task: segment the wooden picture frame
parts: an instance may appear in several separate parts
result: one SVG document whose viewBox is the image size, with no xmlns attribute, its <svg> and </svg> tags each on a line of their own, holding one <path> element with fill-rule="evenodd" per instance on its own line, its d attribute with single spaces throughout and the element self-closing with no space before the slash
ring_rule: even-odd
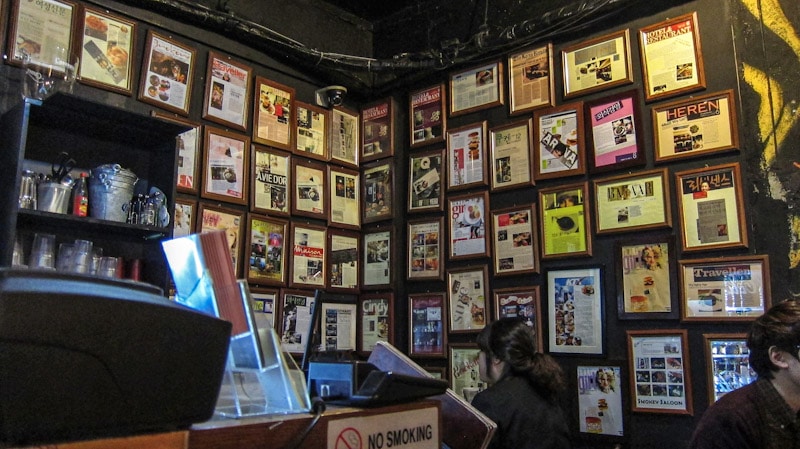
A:
<svg viewBox="0 0 800 449">
<path fill-rule="evenodd" d="M 40 66 L 51 66 L 41 58 L 46 54 L 54 54 L 57 48 L 66 49 L 67 54 L 71 55 L 76 52 L 73 46 L 75 25 L 79 6 L 76 2 L 69 0 L 41 0 L 36 2 L 21 0 L 11 0 L 11 15 L 8 22 L 9 36 L 7 41 L 8 49 L 8 58 L 3 58 L 10 64 L 22 67 L 25 63 Z M 58 72 L 63 72 L 57 65 L 54 70 Z M 26 26 L 29 22 L 33 26 Z M 45 22 L 48 26 L 42 26 Z"/>
<path fill-rule="evenodd" d="M 372 223 L 392 219 L 394 215 L 394 208 L 395 188 L 393 159 L 389 158 L 365 164 L 362 168 L 361 174 L 362 180 L 361 184 L 363 201 L 362 220 L 362 224 Z"/>
<path fill-rule="evenodd" d="M 747 343 L 747 333 L 704 333 L 703 337 L 706 366 L 706 375 L 709 406 L 714 403 L 727 393 L 747 385 L 755 381 L 758 377 L 750 363 L 750 353 Z"/>
<path fill-rule="evenodd" d="M 605 306 L 604 289 L 604 275 L 600 266 L 591 266 L 583 268 L 559 269 L 547 271 L 548 345 L 549 353 L 568 354 L 601 355 L 605 353 L 604 347 L 605 329 L 604 310 Z"/>
<path fill-rule="evenodd" d="M 293 153 L 301 156 L 328 162 L 330 155 L 328 133 L 328 129 L 330 118 L 330 111 L 324 108 L 297 100 L 295 102 L 295 116 L 296 120 L 295 131 L 295 140 L 296 144 Z"/>
<path fill-rule="evenodd" d="M 140 77 L 138 100 L 184 116 L 188 116 L 191 102 L 191 96 L 193 89 L 197 50 L 170 37 L 161 34 L 150 29 L 147 33 L 146 43 Z"/>
<path fill-rule="evenodd" d="M 767 255 L 745 255 L 720 258 L 706 258 L 679 261 L 681 309 L 681 322 L 750 322 L 764 314 L 771 306 L 769 259 Z"/>
<path fill-rule="evenodd" d="M 248 136 L 211 126 L 205 126 L 204 130 L 203 177 L 201 197 L 235 204 L 246 205 L 248 198 L 248 174 L 245 168 L 249 167 L 250 141 Z"/>
<path fill-rule="evenodd" d="M 541 260 L 546 260 L 573 257 L 592 256 L 591 226 L 588 211 L 587 199 L 588 181 L 572 184 L 539 189 L 539 225 L 541 229 Z"/>
<path fill-rule="evenodd" d="M 736 109 L 733 89 L 722 91 L 654 106 L 651 110 L 655 159 L 656 163 L 687 159 L 739 149 L 739 132 L 737 124 Z"/>
<path fill-rule="evenodd" d="M 370 229 L 364 230 L 362 234 L 363 242 L 362 246 L 363 250 L 362 289 L 392 288 L 393 276 L 392 262 L 396 260 L 395 241 L 395 233 L 393 228 L 389 226 L 382 227 L 374 227 Z"/>
<path fill-rule="evenodd" d="M 452 191 L 484 186 L 488 186 L 487 155 L 487 122 L 486 120 L 448 130 L 447 135 L 447 190 Z"/>
<path fill-rule="evenodd" d="M 448 343 L 448 366 L 447 371 L 449 375 L 450 387 L 456 394 L 468 402 L 470 402 L 479 391 L 485 387 L 484 382 L 480 379 L 479 370 L 479 354 L 480 350 L 476 344 L 472 343 Z"/>
<path fill-rule="evenodd" d="M 683 252 L 748 247 L 748 235 L 745 222 L 741 172 L 739 162 L 706 167 L 675 172 L 675 186 L 680 218 Z"/>
<path fill-rule="evenodd" d="M 199 172 L 202 159 L 203 147 L 203 143 L 205 136 L 202 125 L 198 123 L 176 115 L 153 110 L 150 114 L 154 117 L 186 126 L 192 128 L 176 136 L 176 148 L 178 153 L 176 183 L 176 192 L 197 195 L 199 191 L 200 177 Z"/>
<path fill-rule="evenodd" d="M 706 87 L 703 58 L 696 11 L 670 18 L 666 20 L 640 29 L 638 34 L 645 99 L 648 102 L 686 94 Z"/>
<path fill-rule="evenodd" d="M 540 286 L 536 285 L 529 286 L 519 286 L 496 289 L 493 292 L 494 315 L 497 320 L 505 318 L 519 318 L 525 321 L 526 324 L 534 330 L 538 352 L 544 352 L 543 332 L 542 323 L 542 311 L 540 307 Z"/>
<path fill-rule="evenodd" d="M 344 107 L 334 107 L 330 112 L 329 118 L 330 123 L 328 135 L 329 137 L 329 160 L 351 168 L 358 168 L 360 164 L 360 121 L 358 112 Z"/>
<path fill-rule="evenodd" d="M 578 408 L 579 412 L 579 431 L 583 433 L 608 435 L 618 437 L 623 437 L 625 416 L 623 410 L 622 366 L 614 365 L 608 365 L 592 366 L 580 365 L 576 367 Z"/>
<path fill-rule="evenodd" d="M 327 177 L 328 165 L 318 161 L 302 159 L 294 156 L 291 160 L 291 184 L 292 188 L 291 209 L 291 214 L 324 220 L 328 218 L 329 203 Z"/>
<path fill-rule="evenodd" d="M 295 109 L 295 89 L 291 87 L 257 75 L 255 81 L 256 100 L 253 105 L 253 118 L 252 141 L 261 144 L 289 151 L 293 150 L 296 146 L 294 139 L 296 134 L 295 129 L 297 121 L 293 116 Z"/>
<path fill-rule="evenodd" d="M 187 236 L 194 233 L 198 207 L 198 204 L 196 200 L 192 200 L 181 197 L 176 197 L 175 202 L 175 207 L 173 213 L 173 230 L 172 237 L 177 238 Z"/>
<path fill-rule="evenodd" d="M 444 264 L 442 259 L 443 249 L 443 241 L 444 221 L 442 217 L 432 217 L 407 220 L 407 234 L 408 244 L 406 255 L 406 264 L 407 268 L 406 279 L 411 281 L 418 280 L 443 280 L 443 272 Z"/>
<path fill-rule="evenodd" d="M 486 265 L 478 265 L 447 270 L 448 326 L 449 333 L 475 333 L 483 329 L 490 320 L 489 296 L 488 269 Z"/>
<path fill-rule="evenodd" d="M 394 119 L 396 107 L 396 101 L 391 97 L 372 102 L 362 107 L 360 112 L 361 122 L 361 155 L 360 159 L 362 163 L 371 161 L 394 155 L 394 150 L 395 128 Z"/>
<path fill-rule="evenodd" d="M 513 116 L 525 113 L 541 108 L 555 106 L 555 96 L 553 54 L 553 46 L 551 42 L 547 44 L 530 48 L 510 54 L 507 61 L 509 76 L 509 115 Z"/>
<path fill-rule="evenodd" d="M 358 170 L 328 165 L 328 181 L 329 191 L 327 196 L 329 200 L 328 217 L 327 216 L 329 226 L 334 226 L 346 229 L 360 230 L 361 226 L 361 200 L 360 173 Z"/>
<path fill-rule="evenodd" d="M 325 289 L 327 277 L 327 228 L 323 226 L 296 222 L 290 222 L 291 250 L 289 281 L 289 286 L 295 288 Z"/>
<path fill-rule="evenodd" d="M 649 330 L 626 330 L 627 336 L 631 401 L 631 411 L 638 412 L 689 415 L 693 415 L 693 411 L 688 333 L 687 329 L 651 329 Z"/>
<path fill-rule="evenodd" d="M 491 227 L 487 219 L 487 215 L 490 208 L 488 191 L 483 191 L 451 196 L 448 199 L 447 215 L 449 219 L 448 226 L 448 260 L 459 260 L 485 257 L 489 256 L 490 246 L 489 237 L 491 233 Z"/>
<path fill-rule="evenodd" d="M 392 292 L 363 294 L 358 297 L 358 333 L 357 352 L 363 356 L 368 356 L 379 341 L 393 344 L 395 323 L 394 314 L 394 296 Z"/>
<path fill-rule="evenodd" d="M 445 293 L 441 292 L 433 293 L 408 293 L 409 308 L 409 356 L 416 358 L 446 358 L 447 338 L 447 322 L 446 318 L 447 312 Z"/>
<path fill-rule="evenodd" d="M 247 244 L 246 248 L 248 252 L 246 278 L 249 284 L 275 286 L 286 286 L 288 259 L 287 246 L 289 227 L 288 220 L 269 217 L 250 213 L 248 217 L 247 236 Z"/>
<path fill-rule="evenodd" d="M 202 118 L 246 133 L 248 124 L 248 113 L 251 103 L 253 70 L 251 66 L 235 60 L 230 56 L 214 51 L 209 51 L 208 58 Z"/>
<path fill-rule="evenodd" d="M 499 60 L 455 72 L 449 76 L 449 96 L 450 100 L 449 113 L 450 118 L 463 115 L 501 105 L 505 103 L 504 92 L 504 70 L 503 63 Z"/>
<path fill-rule="evenodd" d="M 532 133 L 533 123 L 531 118 L 493 127 L 489 130 L 490 156 L 490 192 L 496 192 L 520 188 L 534 185 L 532 151 Z"/>
<path fill-rule="evenodd" d="M 677 267 L 674 240 L 673 236 L 661 235 L 657 236 L 618 240 L 615 244 L 615 256 L 618 320 L 631 319 L 638 320 L 649 319 L 677 319 L 679 311 L 677 288 Z"/>
<path fill-rule="evenodd" d="M 491 210 L 492 222 L 492 245 L 493 271 L 495 276 L 502 276 L 539 273 L 540 269 L 539 257 L 538 230 L 536 215 L 533 204 L 530 203 L 513 207 Z"/>
<path fill-rule="evenodd" d="M 289 217 L 293 195 L 289 191 L 293 179 L 292 160 L 292 154 L 271 148 L 253 144 L 251 148 L 250 183 L 250 209 L 253 212 L 272 216 Z"/>
<path fill-rule="evenodd" d="M 226 207 L 208 204 L 201 201 L 199 204 L 197 221 L 195 227 L 197 233 L 211 232 L 221 230 L 225 231 L 228 242 L 230 246 L 230 255 L 234 273 L 238 279 L 241 275 L 241 257 L 243 242 L 245 219 L 245 213 L 238 210 Z"/>
<path fill-rule="evenodd" d="M 444 149 L 416 152 L 409 155 L 408 205 L 407 209 L 408 213 L 427 212 L 442 212 L 444 204 L 444 189 L 446 182 L 445 154 Z"/>
<path fill-rule="evenodd" d="M 320 333 L 322 350 L 328 352 L 355 352 L 357 348 L 358 309 L 358 304 L 344 301 L 331 301 L 321 300 L 318 306 L 321 307 L 320 320 Z"/>
<path fill-rule="evenodd" d="M 566 47 L 561 52 L 563 75 L 564 99 L 569 99 L 582 95 L 633 83 L 633 74 L 631 58 L 629 29 L 616 31 Z"/>
<path fill-rule="evenodd" d="M 627 174 L 608 177 L 593 181 L 594 191 L 595 219 L 596 231 L 598 235 L 614 233 L 642 231 L 651 229 L 670 228 L 672 224 L 671 204 L 668 173 L 666 169 L 656 169 L 644 171 L 638 171 L 634 174 Z"/>
<path fill-rule="evenodd" d="M 259 331 L 271 329 L 275 329 L 276 323 L 275 319 L 280 299 L 280 293 L 279 289 L 275 288 L 249 287 L 251 300 L 251 306 L 254 318 L 256 330 Z"/>
<path fill-rule="evenodd" d="M 447 130 L 446 92 L 444 83 L 413 91 L 409 95 L 409 118 L 410 148 L 415 148 L 444 141 Z"/>
<path fill-rule="evenodd" d="M 638 94 L 638 90 L 629 90 L 606 97 L 585 102 L 585 116 L 589 125 L 587 129 L 588 166 L 590 173 L 596 173 L 644 166 L 646 162 L 643 134 Z"/>
<path fill-rule="evenodd" d="M 354 294 L 359 292 L 361 264 L 360 260 L 361 248 L 361 236 L 359 232 L 338 229 L 331 227 L 328 231 L 328 255 L 327 259 L 328 271 L 327 287 L 328 291 Z"/>
<path fill-rule="evenodd" d="M 276 311 L 275 328 L 280 338 L 283 350 L 294 355 L 302 355 L 307 346 L 308 339 L 312 337 L 310 331 L 315 304 L 315 295 L 314 290 L 290 289 L 281 289 L 279 306 Z"/>
<path fill-rule="evenodd" d="M 587 151 L 584 128 L 584 105 L 582 101 L 570 103 L 535 111 L 533 115 L 533 176 L 535 181 L 586 174 L 586 159 Z"/>
<path fill-rule="evenodd" d="M 82 25 L 79 32 L 80 39 L 78 43 L 81 51 L 80 59 L 83 63 L 78 68 L 78 80 L 84 84 L 130 96 L 133 89 L 133 59 L 135 52 L 137 24 L 133 21 L 114 14 L 87 6 L 82 7 Z"/>
</svg>

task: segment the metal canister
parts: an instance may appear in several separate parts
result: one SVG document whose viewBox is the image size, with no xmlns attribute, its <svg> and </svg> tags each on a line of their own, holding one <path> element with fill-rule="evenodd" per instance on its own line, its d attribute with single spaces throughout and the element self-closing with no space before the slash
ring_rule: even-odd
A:
<svg viewBox="0 0 800 449">
<path fill-rule="evenodd" d="M 24 169 L 22 172 L 20 184 L 19 199 L 19 209 L 37 209 L 37 187 L 36 174 L 31 170 Z"/>
</svg>

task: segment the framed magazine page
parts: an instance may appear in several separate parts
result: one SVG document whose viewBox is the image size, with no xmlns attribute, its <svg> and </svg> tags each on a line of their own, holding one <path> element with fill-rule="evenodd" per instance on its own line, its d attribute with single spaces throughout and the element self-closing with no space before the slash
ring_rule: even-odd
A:
<svg viewBox="0 0 800 449">
<path fill-rule="evenodd" d="M 708 397 L 708 403 L 712 404 L 728 393 L 756 381 L 758 376 L 750 365 L 750 353 L 747 343 L 747 333 L 704 333 L 703 337 L 706 366 L 706 373 Z"/>
<path fill-rule="evenodd" d="M 292 215 L 297 215 L 325 220 L 327 219 L 328 203 L 327 190 L 327 165 L 319 161 L 305 160 L 294 156 L 291 161 L 291 172 L 292 190 L 291 209 Z"/>
<path fill-rule="evenodd" d="M 175 207 L 173 217 L 173 238 L 188 236 L 194 232 L 198 206 L 196 201 L 180 197 L 175 198 Z"/>
<path fill-rule="evenodd" d="M 210 126 L 205 126 L 204 138 L 203 179 L 201 197 L 237 204 L 246 205 L 248 198 L 248 181 L 245 167 L 249 167 L 249 155 L 250 141 L 248 137 L 237 133 Z"/>
<path fill-rule="evenodd" d="M 204 139 L 203 127 L 198 123 L 189 120 L 172 114 L 168 114 L 153 110 L 150 115 L 158 118 L 180 124 L 191 128 L 176 136 L 176 146 L 178 153 L 176 189 L 179 193 L 197 194 L 199 189 L 200 180 L 199 175 L 199 170 L 202 160 L 202 146 Z"/>
<path fill-rule="evenodd" d="M 296 121 L 292 116 L 295 106 L 295 89 L 257 75 L 255 81 L 255 87 L 257 94 L 257 98 L 253 107 L 254 111 L 253 133 L 252 138 L 254 142 L 290 151 L 296 146 L 294 142 Z"/>
<path fill-rule="evenodd" d="M 394 99 L 390 97 L 369 104 L 361 108 L 361 162 L 366 162 L 394 155 L 394 116 L 396 107 Z"/>
<path fill-rule="evenodd" d="M 532 204 L 495 210 L 491 211 L 492 219 L 492 253 L 495 276 L 500 276 L 536 273 L 540 272 L 536 214 Z"/>
<path fill-rule="evenodd" d="M 706 85 L 697 16 L 696 11 L 669 19 L 643 28 L 639 30 L 639 40 L 644 82 L 645 100 L 649 102 L 704 89 Z"/>
<path fill-rule="evenodd" d="M 358 318 L 357 315 L 357 304 L 346 302 L 321 301 L 319 305 L 321 307 L 320 322 L 320 332 L 322 343 L 323 351 L 356 351 Z"/>
<path fill-rule="evenodd" d="M 516 287 L 496 289 L 493 293 L 495 315 L 496 319 L 509 318 L 522 318 L 528 326 L 534 329 L 537 342 L 536 350 L 540 352 L 544 351 L 543 341 L 542 316 L 542 312 L 540 308 L 540 286 L 525 286 L 521 287 Z"/>
<path fill-rule="evenodd" d="M 196 49 L 148 29 L 142 69 L 140 73 L 140 82 L 138 100 L 184 116 L 188 116 L 193 86 L 193 75 L 196 62 Z"/>
<path fill-rule="evenodd" d="M 589 127 L 587 132 L 588 140 L 588 165 L 590 172 L 594 173 L 642 166 L 646 164 L 639 109 L 637 90 L 631 90 L 595 100 L 585 102 L 585 113 Z"/>
<path fill-rule="evenodd" d="M 548 351 L 552 353 L 571 354 L 585 354 L 600 355 L 604 354 L 604 301 L 602 273 L 600 267 L 588 267 L 586 268 L 551 270 L 547 272 L 547 305 L 548 309 L 549 337 Z"/>
<path fill-rule="evenodd" d="M 326 268 L 327 228 L 316 225 L 292 222 L 290 226 L 291 238 L 291 258 L 289 286 L 299 288 L 323 289 L 326 285 L 327 273 Z"/>
<path fill-rule="evenodd" d="M 133 83 L 132 78 L 132 59 L 135 54 L 135 46 L 137 26 L 135 22 L 107 12 L 84 6 L 82 21 L 83 25 L 80 32 L 81 62 L 78 72 L 78 80 L 87 85 L 128 95 L 132 94 Z"/>
<path fill-rule="evenodd" d="M 636 412 L 693 415 L 692 394 L 688 334 L 686 329 L 661 329 L 657 330 L 627 330 L 627 334 L 631 401 L 631 411 Z"/>
<path fill-rule="evenodd" d="M 445 141 L 446 123 L 447 122 L 445 84 L 440 84 L 415 91 L 410 93 L 410 102 L 409 121 L 411 149 L 426 145 Z"/>
<path fill-rule="evenodd" d="M 445 349 L 447 345 L 447 325 L 446 316 L 447 312 L 445 294 L 441 293 L 412 293 L 408 295 L 409 307 L 409 325 L 410 329 L 409 356 L 416 358 L 442 358 L 446 357 Z"/>
<path fill-rule="evenodd" d="M 393 277 L 392 263 L 395 259 L 394 242 L 394 231 L 389 227 L 367 229 L 363 234 L 363 258 L 364 262 L 363 273 L 362 288 L 366 289 L 387 288 L 391 288 Z"/>
<path fill-rule="evenodd" d="M 677 286 L 674 281 L 677 277 L 673 236 L 653 236 L 653 237 L 618 240 L 615 245 L 618 319 L 673 319 L 678 318 Z"/>
<path fill-rule="evenodd" d="M 445 154 L 443 149 L 429 151 L 415 152 L 409 157 L 408 212 L 438 212 L 443 211 L 445 178 Z"/>
<path fill-rule="evenodd" d="M 360 295 L 358 299 L 358 332 L 357 351 L 361 354 L 366 356 L 370 353 L 378 342 L 381 341 L 393 344 L 394 340 L 394 328 L 395 324 L 394 315 L 394 298 L 393 293 L 389 292 L 383 293 L 373 293 Z"/>
<path fill-rule="evenodd" d="M 494 192 L 524 187 L 533 185 L 531 149 L 532 143 L 532 120 L 528 119 L 491 128 L 489 132 L 490 152 L 490 190 Z"/>
<path fill-rule="evenodd" d="M 555 105 L 555 94 L 553 70 L 553 48 L 552 43 L 541 46 L 529 48 L 509 55 L 508 60 L 509 84 L 509 114 L 513 116 L 529 112 L 536 109 Z"/>
<path fill-rule="evenodd" d="M 315 298 L 314 290 L 288 289 L 282 289 L 275 322 L 276 331 L 280 337 L 283 350 L 292 354 L 299 355 L 303 354 L 310 337 L 309 333 L 311 325 Z"/>
<path fill-rule="evenodd" d="M 290 213 L 290 204 L 292 197 L 288 189 L 292 185 L 291 168 L 292 157 L 289 153 L 253 144 L 251 148 L 251 161 L 252 159 L 250 178 L 250 210 L 254 212 L 276 216 L 288 217 Z"/>
<path fill-rule="evenodd" d="M 623 415 L 621 375 L 621 368 L 617 366 L 577 366 L 578 404 L 580 416 L 580 432 L 595 434 L 602 434 L 623 437 Z"/>
<path fill-rule="evenodd" d="M 360 142 L 359 132 L 360 124 L 358 112 L 342 107 L 334 107 L 330 112 L 329 142 L 330 156 L 330 160 L 352 168 L 358 168 L 360 163 Z"/>
<path fill-rule="evenodd" d="M 631 61 L 629 29 L 624 29 L 566 47 L 562 50 L 561 54 L 563 73 L 564 99 L 569 99 L 582 95 L 623 85 L 633 83 L 633 73 Z"/>
<path fill-rule="evenodd" d="M 599 179 L 594 181 L 596 231 L 598 235 L 610 233 L 628 232 L 671 227 L 672 223 L 671 204 L 668 186 L 668 174 L 666 168 L 646 171 L 638 171 L 632 175 L 622 175 Z"/>
<path fill-rule="evenodd" d="M 498 61 L 451 74 L 449 79 L 450 97 L 450 106 L 449 113 L 450 117 L 458 116 L 504 104 L 504 75 L 502 62 Z"/>
<path fill-rule="evenodd" d="M 490 318 L 488 314 L 490 310 L 488 306 L 488 268 L 484 265 L 447 270 L 448 300 L 448 328 L 450 333 L 471 333 L 478 332 L 485 327 Z"/>
<path fill-rule="evenodd" d="M 342 228 L 358 230 L 361 226 L 361 203 L 360 174 L 358 170 L 343 168 L 338 168 L 329 164 L 328 169 L 329 203 L 328 212 L 328 224 Z"/>
<path fill-rule="evenodd" d="M 327 287 L 329 291 L 347 293 L 359 293 L 360 270 L 361 235 L 355 231 L 342 230 L 331 227 L 328 231 L 328 282 Z"/>
<path fill-rule="evenodd" d="M 718 258 L 708 258 L 679 261 L 681 293 L 681 322 L 704 321 L 717 323 L 732 321 L 753 321 L 771 307 L 769 259 L 767 255 L 749 255 Z"/>
<path fill-rule="evenodd" d="M 12 0 L 11 5 L 12 10 L 8 25 L 10 29 L 8 41 L 8 57 L 6 61 L 10 64 L 21 66 L 26 63 L 44 67 L 53 66 L 54 71 L 63 72 L 64 65 L 46 60 L 54 54 L 69 55 L 78 54 L 73 47 L 73 41 L 77 11 L 77 6 L 75 2 L 67 0 L 42 0 L 36 1 Z"/>
<path fill-rule="evenodd" d="M 744 213 L 744 206 L 740 168 L 738 162 L 696 169 L 675 172 L 677 197 L 680 214 L 683 252 L 713 249 L 734 248 L 747 247 L 748 241 Z"/>
<path fill-rule="evenodd" d="M 479 355 L 480 351 L 476 343 L 450 343 L 448 346 L 448 359 L 449 365 L 447 369 L 450 379 L 451 389 L 469 403 L 479 391 L 486 387 L 481 379 L 480 381 L 479 368 Z"/>
<path fill-rule="evenodd" d="M 252 70 L 250 66 L 237 61 L 230 57 L 213 51 L 209 51 L 204 100 L 204 105 L 202 117 L 207 120 L 242 131 L 246 131 L 248 123 L 248 111 L 250 107 Z"/>
<path fill-rule="evenodd" d="M 451 196 L 448 200 L 449 234 L 449 249 L 448 260 L 455 260 L 488 257 L 490 244 L 488 238 L 490 231 L 490 226 L 487 220 L 487 212 L 489 208 L 489 193 L 484 191 L 455 196 Z"/>
<path fill-rule="evenodd" d="M 533 118 L 533 175 L 535 180 L 553 179 L 576 175 L 586 174 L 586 158 L 587 150 L 585 142 L 584 125 L 584 104 L 579 101 L 554 107 L 535 111 Z"/>
<path fill-rule="evenodd" d="M 258 331 L 270 329 L 274 329 L 276 322 L 275 318 L 280 298 L 280 294 L 278 288 L 272 288 L 250 287 L 251 305 L 255 321 L 255 326 Z"/>
<path fill-rule="evenodd" d="M 447 191 L 459 190 L 488 185 L 487 157 L 486 152 L 487 120 L 449 130 L 447 134 Z"/>
<path fill-rule="evenodd" d="M 698 157 L 736 149 L 739 147 L 739 141 L 734 94 L 731 89 L 721 92 L 693 97 L 687 100 L 680 100 L 661 105 L 654 106 L 651 110 L 654 137 L 656 162 L 668 162 L 680 159 Z"/>
<path fill-rule="evenodd" d="M 250 213 L 248 217 L 247 251 L 248 257 L 246 278 L 249 284 L 276 286 L 285 286 L 287 275 L 287 241 L 289 224 L 287 220 L 258 215 Z"/>
<path fill-rule="evenodd" d="M 392 163 L 392 159 L 370 162 L 363 166 L 361 174 L 362 178 L 363 199 L 362 224 L 371 223 L 386 220 L 393 218 L 394 202 L 394 168 Z"/>
<path fill-rule="evenodd" d="M 295 115 L 296 119 L 295 134 L 295 143 L 294 153 L 306 157 L 323 161 L 327 161 L 330 156 L 329 150 L 328 129 L 330 118 L 330 111 L 326 109 L 314 105 L 299 101 L 295 101 Z"/>
<path fill-rule="evenodd" d="M 539 212 L 542 241 L 542 260 L 581 256 L 592 256 L 592 251 L 590 223 L 586 202 L 587 182 L 539 189 Z"/>
<path fill-rule="evenodd" d="M 408 238 L 407 259 L 407 270 L 406 279 L 411 280 L 443 280 L 443 269 L 444 265 L 441 259 L 443 246 L 443 217 L 438 217 L 410 220 L 406 223 L 408 227 L 407 234 Z"/>
<path fill-rule="evenodd" d="M 234 273 L 237 277 L 241 276 L 241 255 L 244 237 L 245 214 L 238 210 L 225 207 L 212 205 L 201 202 L 199 204 L 196 232 L 201 233 L 224 230 L 229 245 L 230 255 Z"/>
</svg>

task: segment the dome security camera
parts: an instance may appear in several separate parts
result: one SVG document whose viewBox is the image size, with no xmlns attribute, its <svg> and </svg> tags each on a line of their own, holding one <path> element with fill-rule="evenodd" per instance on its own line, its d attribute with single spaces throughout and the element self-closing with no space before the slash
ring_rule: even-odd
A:
<svg viewBox="0 0 800 449">
<path fill-rule="evenodd" d="M 315 91 L 315 98 L 317 106 L 328 108 L 342 105 L 347 91 L 347 87 L 335 85 L 336 86 L 328 86 Z"/>
</svg>

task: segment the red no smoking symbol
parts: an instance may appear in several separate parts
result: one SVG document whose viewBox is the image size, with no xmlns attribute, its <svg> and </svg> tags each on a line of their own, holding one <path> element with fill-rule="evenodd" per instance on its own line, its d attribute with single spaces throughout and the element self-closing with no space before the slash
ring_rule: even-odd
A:
<svg viewBox="0 0 800 449">
<path fill-rule="evenodd" d="M 362 445 L 362 441 L 360 433 L 356 429 L 349 427 L 342 430 L 338 436 L 335 445 L 335 449 L 361 449 Z"/>
</svg>

